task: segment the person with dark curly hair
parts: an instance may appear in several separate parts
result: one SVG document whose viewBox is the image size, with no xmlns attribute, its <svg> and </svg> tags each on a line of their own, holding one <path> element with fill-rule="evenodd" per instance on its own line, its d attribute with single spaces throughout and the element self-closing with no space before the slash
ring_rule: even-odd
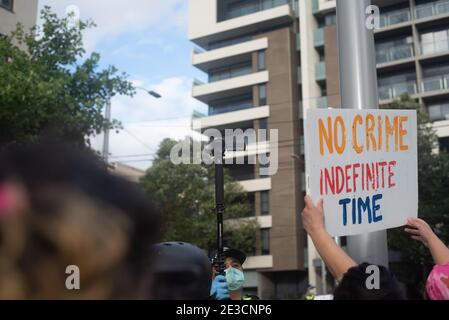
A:
<svg viewBox="0 0 449 320">
<path fill-rule="evenodd" d="M 370 288 L 366 285 L 368 278 L 372 273 L 368 272 L 368 267 L 373 265 L 369 263 L 365 263 L 357 264 L 334 240 L 325 229 L 324 218 L 323 200 L 322 199 L 315 205 L 310 197 L 306 195 L 305 200 L 306 206 L 302 213 L 302 221 L 304 228 L 311 238 L 318 252 L 324 261 L 326 265 L 338 283 L 334 293 L 334 300 L 403 300 L 404 296 L 394 275 L 388 268 L 378 265 L 374 265 L 379 271 L 378 288 Z"/>
<path fill-rule="evenodd" d="M 149 299 L 148 288 L 151 278 L 149 271 L 152 260 L 147 249 L 159 239 L 159 213 L 155 210 L 147 196 L 137 185 L 111 174 L 93 156 L 55 143 L 43 142 L 30 145 L 16 146 L 3 149 L 0 154 L 0 299 Z M 77 266 L 80 273 L 80 286 L 78 290 L 69 290 L 66 286 L 67 266 Z"/>
</svg>

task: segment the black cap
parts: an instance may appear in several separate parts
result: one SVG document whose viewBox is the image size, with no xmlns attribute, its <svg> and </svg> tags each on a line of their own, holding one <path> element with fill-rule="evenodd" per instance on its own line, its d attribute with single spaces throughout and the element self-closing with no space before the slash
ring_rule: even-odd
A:
<svg viewBox="0 0 449 320">
<path fill-rule="evenodd" d="M 223 252 L 224 258 L 227 258 L 228 257 L 236 259 L 239 263 L 243 265 L 246 260 L 246 254 L 238 249 L 228 248 L 225 247 Z M 214 250 L 212 253 L 211 258 L 213 264 L 217 259 L 217 250 Z"/>
<path fill-rule="evenodd" d="M 152 246 L 152 256 L 155 261 L 152 269 L 154 278 L 153 284 L 151 291 L 153 299 L 160 300 L 181 300 L 204 299 L 208 297 L 210 292 L 211 270 L 208 257 L 205 252 L 196 246 L 188 243 L 180 242 L 167 242 L 158 244 Z"/>
</svg>

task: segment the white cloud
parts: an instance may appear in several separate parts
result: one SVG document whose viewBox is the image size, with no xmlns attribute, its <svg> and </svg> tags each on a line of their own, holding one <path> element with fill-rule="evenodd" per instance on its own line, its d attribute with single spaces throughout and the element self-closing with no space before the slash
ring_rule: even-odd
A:
<svg viewBox="0 0 449 320">
<path fill-rule="evenodd" d="M 66 7 L 75 5 L 79 8 L 80 15 L 82 20 L 91 19 L 97 24 L 97 27 L 86 32 L 84 40 L 86 49 L 89 51 L 94 50 L 97 44 L 100 40 L 113 38 L 128 33 L 145 31 L 149 29 L 153 29 L 155 33 L 159 31 L 182 32 L 186 33 L 187 23 L 187 0 L 127 0 L 126 2 L 119 0 L 40 0 L 39 4 L 41 9 L 46 5 L 51 6 L 55 12 L 62 15 L 66 13 Z"/>
<path fill-rule="evenodd" d="M 111 161 L 131 161 L 127 164 L 146 170 L 151 163 L 151 155 L 155 153 L 160 142 L 165 138 L 181 139 L 188 135 L 192 135 L 191 128 L 191 115 L 194 109 L 205 113 L 206 106 L 191 97 L 191 80 L 183 77 L 166 78 L 158 84 L 149 84 L 141 79 L 132 80 L 134 84 L 157 92 L 162 95 L 162 99 L 155 99 L 140 89 L 134 98 L 124 97 L 123 96 L 114 98 L 112 104 L 112 117 L 123 122 L 125 129 L 118 134 L 111 132 L 110 137 L 110 152 L 112 156 Z M 92 145 L 96 150 L 101 150 L 102 144 L 102 136 L 98 136 L 92 140 Z M 128 155 L 143 155 L 138 157 L 117 157 Z M 139 162 L 130 162 L 133 160 L 139 160 Z"/>
<path fill-rule="evenodd" d="M 82 20 L 91 19 L 98 25 L 84 34 L 84 41 L 85 47 L 88 52 L 99 49 L 100 44 L 111 42 L 120 37 L 126 38 L 135 35 L 139 35 L 133 43 L 123 41 L 111 52 L 113 57 L 125 58 L 136 60 L 144 57 L 144 52 L 140 52 L 129 46 L 138 46 L 153 45 L 163 52 L 171 52 L 176 50 L 176 43 L 169 43 L 166 38 L 166 34 L 180 33 L 184 38 L 187 31 L 187 7 L 188 1 L 182 0 L 39 0 L 40 9 L 47 4 L 59 15 L 65 15 L 67 7 L 72 5 L 77 6 Z M 147 76 L 135 77 L 131 80 L 134 85 L 156 91 L 162 95 L 162 99 L 157 100 L 141 90 L 132 98 L 119 96 L 114 98 L 112 102 L 112 117 L 121 121 L 127 130 L 119 133 L 110 132 L 110 152 L 112 156 L 111 161 L 139 159 L 150 159 L 150 156 L 125 158 L 120 158 L 116 156 L 131 155 L 154 154 L 161 140 L 167 137 L 178 139 L 190 134 L 190 118 L 193 110 L 205 111 L 205 106 L 191 97 L 191 79 L 182 76 L 172 77 L 158 81 L 160 75 L 155 74 L 153 78 Z M 102 150 L 102 135 L 92 139 L 93 149 Z M 144 169 L 150 165 L 150 161 L 144 162 L 129 162 L 128 164 Z M 167 119 L 161 122 L 155 120 Z"/>
</svg>

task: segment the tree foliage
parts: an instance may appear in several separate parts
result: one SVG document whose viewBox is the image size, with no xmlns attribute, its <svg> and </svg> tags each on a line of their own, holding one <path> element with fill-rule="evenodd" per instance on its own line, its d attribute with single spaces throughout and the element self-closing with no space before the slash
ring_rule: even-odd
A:
<svg viewBox="0 0 449 320">
<path fill-rule="evenodd" d="M 442 151 L 438 152 L 438 140 L 434 130 L 430 124 L 428 117 L 417 102 L 406 95 L 386 107 L 390 109 L 416 109 L 418 114 L 418 179 L 419 201 L 418 216 L 428 222 L 443 242 L 449 243 L 449 155 Z M 399 251 L 401 258 L 401 263 L 394 268 L 400 280 L 406 284 L 412 297 L 422 297 L 424 292 L 424 286 L 426 278 L 433 264 L 429 250 L 420 243 L 409 238 L 401 227 L 388 232 L 390 250 Z"/>
<path fill-rule="evenodd" d="M 127 76 L 112 66 L 100 71 L 100 55 L 94 52 L 84 59 L 85 53 L 82 38 L 83 30 L 96 26 L 90 21 L 80 21 L 76 28 L 70 22 L 71 17 L 59 18 L 48 6 L 41 11 L 42 27 L 26 30 L 18 23 L 16 30 L 9 35 L 0 38 L 0 144 L 22 141 L 32 141 L 44 134 L 50 134 L 79 146 L 85 146 L 90 136 L 98 134 L 105 128 L 117 129 L 121 125 L 116 121 L 107 122 L 103 115 L 103 110 L 109 98 L 117 94 L 134 95 L 134 89 L 131 83 L 126 80 Z"/>
<path fill-rule="evenodd" d="M 214 182 L 214 166 L 206 166 L 195 164 L 183 164 L 175 165 L 170 160 L 170 150 L 178 142 L 170 139 L 166 139 L 161 142 L 152 166 L 147 171 L 140 183 L 144 189 L 152 198 L 163 214 L 163 225 L 166 241 L 183 241 L 192 243 L 206 250 L 216 248 L 216 235 L 217 229 L 216 224 Z M 235 247 L 247 252 L 254 252 L 256 240 L 257 222 L 253 219 L 244 219 L 235 224 L 226 224 L 225 232 L 226 246 Z M 236 219 L 250 216 L 252 212 L 246 194 L 238 183 L 234 182 L 225 170 L 225 219 Z"/>
</svg>

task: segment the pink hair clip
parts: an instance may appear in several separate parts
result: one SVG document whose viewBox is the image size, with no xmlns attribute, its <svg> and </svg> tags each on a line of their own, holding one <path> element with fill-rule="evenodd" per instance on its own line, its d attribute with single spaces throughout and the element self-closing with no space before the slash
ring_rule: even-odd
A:
<svg viewBox="0 0 449 320">
<path fill-rule="evenodd" d="M 14 205 L 14 196 L 9 187 L 5 185 L 0 185 L 0 219 L 11 216 L 15 213 L 13 209 Z"/>
</svg>

